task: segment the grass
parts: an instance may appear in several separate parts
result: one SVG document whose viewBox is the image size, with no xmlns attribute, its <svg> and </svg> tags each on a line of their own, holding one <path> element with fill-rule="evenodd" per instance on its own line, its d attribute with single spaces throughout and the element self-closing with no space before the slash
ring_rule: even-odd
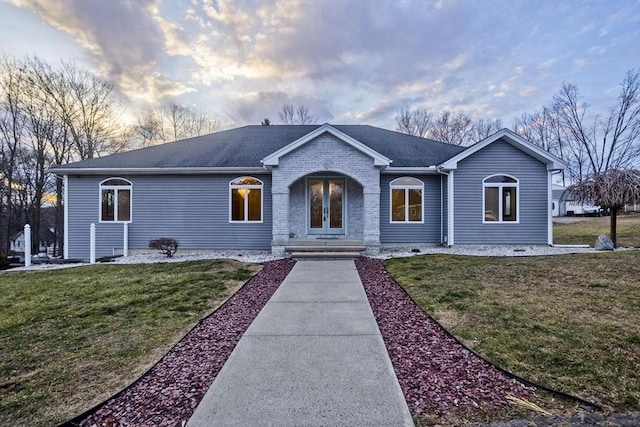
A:
<svg viewBox="0 0 640 427">
<path fill-rule="evenodd" d="M 131 382 L 154 363 L 190 328 L 200 319 L 209 313 L 259 270 L 260 266 L 228 261 L 198 261 L 181 263 L 130 265 L 104 265 L 47 271 L 9 272 L 0 275 L 0 425 L 19 425 L 42 426 L 59 423 L 93 406 Z"/>
<path fill-rule="evenodd" d="M 603 217 L 601 218 L 594 218 L 583 221 L 570 224 L 554 224 L 554 243 L 559 244 L 586 244 L 593 246 L 598 235 L 603 234 L 610 234 L 610 217 Z M 617 242 L 619 247 L 640 247 L 640 214 L 633 214 L 631 215 L 618 215 L 617 220 Z"/>
<path fill-rule="evenodd" d="M 543 257 L 472 257 L 436 255 L 390 260 L 385 263 L 388 270 L 418 304 L 468 345 L 498 365 L 530 380 L 586 398 L 617 412 L 638 411 L 640 407 L 640 251 L 567 255 Z"/>
</svg>

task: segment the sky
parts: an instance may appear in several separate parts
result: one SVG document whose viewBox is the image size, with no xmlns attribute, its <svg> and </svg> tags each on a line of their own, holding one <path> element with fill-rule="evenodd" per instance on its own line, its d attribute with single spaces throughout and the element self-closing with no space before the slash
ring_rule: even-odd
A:
<svg viewBox="0 0 640 427">
<path fill-rule="evenodd" d="M 71 61 L 114 82 L 115 92 L 130 119 L 141 109 L 172 101 L 218 117 L 226 127 L 258 124 L 265 118 L 279 124 L 278 112 L 284 103 L 307 105 L 320 123 L 373 125 L 393 129 L 397 112 L 402 107 L 421 107 L 435 113 L 462 110 L 475 119 L 500 119 L 507 128 L 524 112 L 532 112 L 549 103 L 564 81 L 574 83 L 593 112 L 605 113 L 615 102 L 626 71 L 640 67 L 640 0 L 421 0 L 59 0 L 0 0 L 0 53 L 19 58 L 35 55 L 49 62 Z"/>
</svg>

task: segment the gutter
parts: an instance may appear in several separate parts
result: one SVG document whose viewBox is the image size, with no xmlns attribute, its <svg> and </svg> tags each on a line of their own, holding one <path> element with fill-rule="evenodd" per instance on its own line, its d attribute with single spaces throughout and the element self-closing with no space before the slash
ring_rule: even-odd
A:
<svg viewBox="0 0 640 427">
<path fill-rule="evenodd" d="M 172 175 L 221 174 L 258 174 L 271 173 L 266 167 L 174 167 L 164 168 L 160 167 L 156 168 L 77 168 L 52 167 L 47 171 L 60 175 L 111 175 L 115 174 L 122 175 L 159 175 L 168 174 Z"/>
</svg>

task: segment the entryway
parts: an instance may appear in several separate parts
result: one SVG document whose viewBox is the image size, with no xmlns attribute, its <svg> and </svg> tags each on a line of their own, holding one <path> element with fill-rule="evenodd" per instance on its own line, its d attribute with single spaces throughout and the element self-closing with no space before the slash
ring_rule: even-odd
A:
<svg viewBox="0 0 640 427">
<path fill-rule="evenodd" d="M 341 178 L 309 178 L 307 186 L 308 190 L 308 204 L 307 233 L 311 235 L 345 235 L 345 180 Z"/>
</svg>

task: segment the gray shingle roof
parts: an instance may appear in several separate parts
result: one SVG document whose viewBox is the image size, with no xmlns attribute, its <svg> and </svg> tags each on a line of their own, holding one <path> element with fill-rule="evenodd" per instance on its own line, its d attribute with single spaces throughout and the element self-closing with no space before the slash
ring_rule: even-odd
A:
<svg viewBox="0 0 640 427">
<path fill-rule="evenodd" d="M 269 126 L 251 125 L 165 144 L 68 164 L 52 169 L 58 173 L 64 173 L 65 169 L 106 169 L 161 168 L 191 168 L 262 167 L 261 160 L 267 156 L 293 142 L 319 127 L 321 125 L 281 125 Z M 381 154 L 393 160 L 392 167 L 425 167 L 439 164 L 464 150 L 465 148 L 365 125 L 337 125 L 333 127 L 355 139 Z"/>
</svg>

